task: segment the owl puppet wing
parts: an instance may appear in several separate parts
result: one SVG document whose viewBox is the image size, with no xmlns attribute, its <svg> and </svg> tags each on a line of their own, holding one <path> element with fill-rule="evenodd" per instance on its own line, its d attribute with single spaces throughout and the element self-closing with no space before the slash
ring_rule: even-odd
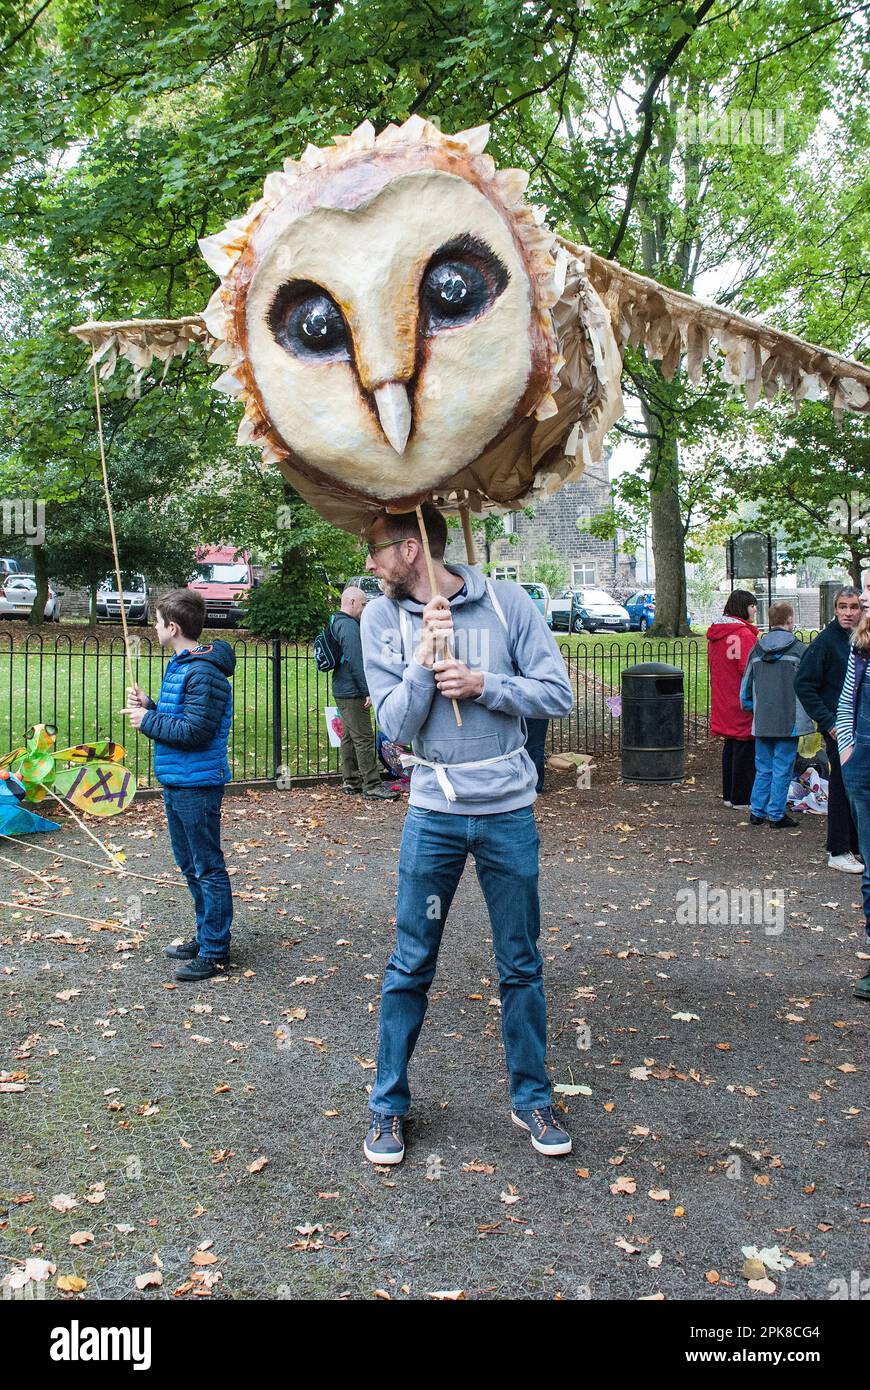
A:
<svg viewBox="0 0 870 1390">
<path fill-rule="evenodd" d="M 705 301 L 672 290 L 554 235 L 524 198 L 528 175 L 519 169 L 498 170 L 485 151 L 487 126 L 449 136 L 416 115 L 377 134 L 369 121 L 322 149 L 309 144 L 299 160 L 266 177 L 262 198 L 224 229 L 198 243 L 221 282 L 200 317 L 83 324 L 70 330 L 88 343 L 105 379 L 125 356 L 136 368 L 132 390 L 156 357 L 167 364 L 197 341 L 224 370 L 213 385 L 245 404 L 236 442 L 255 446 L 325 518 L 357 535 L 382 506 L 409 508 L 425 496 L 446 510 L 510 510 L 549 495 L 600 458 L 606 433 L 624 412 L 620 383 L 625 345 L 641 346 L 669 377 L 685 355 L 689 377 L 698 382 L 705 357 L 722 352 L 724 379 L 745 389 L 750 404 L 786 389 L 795 401 L 827 395 L 835 409 L 870 410 L 870 368 Z"/>
</svg>

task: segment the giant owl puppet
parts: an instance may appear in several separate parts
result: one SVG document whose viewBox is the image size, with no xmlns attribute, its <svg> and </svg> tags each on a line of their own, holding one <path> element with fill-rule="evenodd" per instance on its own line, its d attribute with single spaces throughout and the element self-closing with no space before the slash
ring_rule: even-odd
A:
<svg viewBox="0 0 870 1390">
<path fill-rule="evenodd" d="M 83 324 L 71 330 L 90 344 L 104 378 L 123 355 L 137 368 L 132 391 L 155 357 L 167 363 L 197 341 L 224 370 L 213 385 L 244 403 L 237 443 L 257 446 L 322 516 L 357 534 L 384 505 L 404 511 L 426 497 L 446 511 L 512 509 L 550 494 L 600 458 L 606 433 L 624 412 L 620 383 L 624 345 L 642 346 L 669 377 L 685 354 L 690 378 L 699 381 L 703 360 L 716 349 L 724 354 L 723 377 L 744 387 L 750 404 L 785 389 L 795 400 L 828 396 L 835 411 L 870 409 L 870 367 L 658 284 L 561 239 L 546 228 L 542 212 L 523 201 L 529 175 L 518 169 L 499 170 L 484 151 L 488 127 L 448 135 L 416 115 L 377 134 L 369 121 L 322 149 L 312 145 L 265 180 L 263 195 L 244 215 L 198 244 L 221 282 L 200 317 Z"/>
</svg>

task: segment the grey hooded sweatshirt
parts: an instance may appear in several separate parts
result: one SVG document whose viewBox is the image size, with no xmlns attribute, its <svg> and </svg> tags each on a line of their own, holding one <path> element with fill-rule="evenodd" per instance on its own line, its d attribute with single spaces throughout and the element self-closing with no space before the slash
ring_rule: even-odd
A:
<svg viewBox="0 0 870 1390">
<path fill-rule="evenodd" d="M 508 580 L 492 585 L 505 619 L 505 628 L 490 598 L 483 576 L 473 567 L 451 564 L 447 568 L 465 581 L 465 588 L 450 600 L 455 637 L 453 654 L 471 668 L 485 671 L 483 694 L 460 702 L 462 728 L 456 724 L 451 701 L 436 691 L 434 672 L 416 661 L 413 655 L 420 640 L 424 603 L 411 599 L 396 601 L 384 596 L 368 603 L 362 615 L 361 632 L 366 676 L 379 726 L 390 740 L 412 746 L 414 755 L 441 768 L 414 765 L 409 804 L 424 809 L 468 815 L 503 813 L 532 804 L 536 798 L 536 769 L 525 749 L 525 718 L 563 717 L 571 710 L 572 692 L 564 661 L 545 620 L 523 588 Z M 461 767 L 477 761 L 484 766 Z"/>
<path fill-rule="evenodd" d="M 795 693 L 795 678 L 802 658 L 807 649 L 806 645 L 786 629 L 774 628 L 761 636 L 750 654 L 744 673 L 740 695 L 742 707 L 753 712 L 752 732 L 755 737 L 770 738 L 798 737 L 815 730 L 815 723 L 807 714 Z"/>
</svg>

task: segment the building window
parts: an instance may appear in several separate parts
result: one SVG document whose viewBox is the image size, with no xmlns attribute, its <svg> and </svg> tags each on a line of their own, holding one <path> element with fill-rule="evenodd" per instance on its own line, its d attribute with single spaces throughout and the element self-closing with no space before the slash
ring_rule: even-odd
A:
<svg viewBox="0 0 870 1390">
<path fill-rule="evenodd" d="M 575 562 L 572 566 L 572 587 L 576 588 L 597 587 L 596 564 Z"/>
<path fill-rule="evenodd" d="M 503 531 L 506 536 L 510 536 L 516 534 L 517 528 L 517 514 L 514 512 L 508 512 L 503 515 Z"/>
<path fill-rule="evenodd" d="M 494 566 L 492 577 L 496 580 L 511 580 L 516 581 L 518 577 L 518 571 L 517 566 L 506 565 Z"/>
</svg>

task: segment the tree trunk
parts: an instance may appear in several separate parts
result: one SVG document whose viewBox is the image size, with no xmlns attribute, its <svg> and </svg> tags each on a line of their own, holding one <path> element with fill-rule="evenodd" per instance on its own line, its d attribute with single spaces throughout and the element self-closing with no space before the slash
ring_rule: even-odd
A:
<svg viewBox="0 0 870 1390">
<path fill-rule="evenodd" d="M 97 631 L 97 583 L 91 583 L 89 593 L 89 626 L 93 631 Z M 123 595 L 121 595 L 121 601 L 123 604 Z"/>
<path fill-rule="evenodd" d="M 863 556 L 861 552 L 851 548 L 848 569 L 852 583 L 860 592 L 862 588 Z"/>
<path fill-rule="evenodd" d="M 34 577 L 36 581 L 36 593 L 32 609 L 28 620 L 30 625 L 35 627 L 42 626 L 45 621 L 45 610 L 48 599 L 48 577 L 45 550 L 42 545 L 33 545 L 32 550 L 32 557 L 34 569 Z"/>
<path fill-rule="evenodd" d="M 655 576 L 656 611 L 652 631 L 653 636 L 684 636 L 688 631 L 686 619 L 687 607 L 684 535 L 678 491 L 679 473 L 679 453 L 677 440 L 648 409 L 642 400 L 642 411 L 650 439 L 648 461 L 650 472 L 650 510 Z"/>
</svg>

